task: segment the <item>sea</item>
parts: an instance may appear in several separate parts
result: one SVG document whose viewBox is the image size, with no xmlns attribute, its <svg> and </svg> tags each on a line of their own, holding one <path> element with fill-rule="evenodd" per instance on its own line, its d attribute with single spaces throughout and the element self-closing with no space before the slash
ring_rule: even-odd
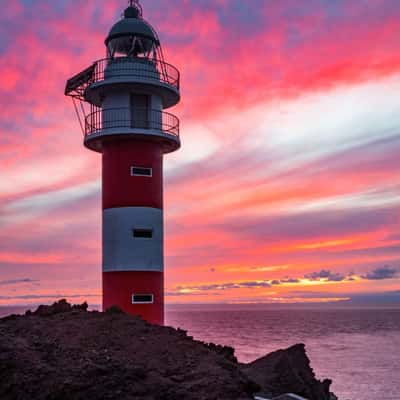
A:
<svg viewBox="0 0 400 400">
<path fill-rule="evenodd" d="M 166 315 L 166 325 L 186 330 L 195 339 L 234 347 L 236 356 L 240 362 L 247 363 L 276 350 L 286 348 L 297 343 L 304 343 L 313 368 L 319 379 L 333 379 L 332 390 L 340 400 L 400 400 L 400 308 L 301 308 L 234 306 L 224 305 L 202 306 L 168 305 Z M 22 312 L 24 308 L 7 308 L 1 307 L 0 316 Z"/>
</svg>

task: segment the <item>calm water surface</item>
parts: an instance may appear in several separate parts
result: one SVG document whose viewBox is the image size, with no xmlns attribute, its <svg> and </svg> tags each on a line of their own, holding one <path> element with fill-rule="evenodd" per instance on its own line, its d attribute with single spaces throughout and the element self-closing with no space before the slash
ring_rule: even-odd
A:
<svg viewBox="0 0 400 400">
<path fill-rule="evenodd" d="M 168 311 L 167 316 L 167 324 L 187 330 L 189 334 L 200 340 L 209 341 L 234 347 L 239 361 L 248 362 L 280 348 L 285 348 L 299 342 L 305 343 L 308 354 L 318 378 L 331 378 L 333 382 L 332 390 L 337 394 L 340 400 L 400 400 L 400 310 L 368 310 L 364 309 L 354 310 L 284 310 L 248 310 Z"/>
<path fill-rule="evenodd" d="M 400 309 L 343 309 L 337 310 L 323 309 L 319 310 L 294 309 L 242 310 L 238 309 L 220 310 L 216 309 L 198 310 L 173 309 L 168 307 L 166 324 L 184 329 L 196 339 L 235 347 L 239 361 L 248 362 L 278 349 L 288 347 L 296 343 L 304 342 L 318 379 L 330 378 L 334 381 L 332 388 L 341 400 L 400 400 Z M 0 308 L 0 317 L 12 313 L 22 313 L 27 307 L 21 308 Z"/>
</svg>

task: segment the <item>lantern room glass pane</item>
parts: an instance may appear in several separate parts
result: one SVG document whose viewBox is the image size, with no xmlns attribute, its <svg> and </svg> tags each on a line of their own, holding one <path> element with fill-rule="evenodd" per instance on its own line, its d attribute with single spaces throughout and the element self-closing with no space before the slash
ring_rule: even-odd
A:
<svg viewBox="0 0 400 400">
<path fill-rule="evenodd" d="M 154 44 L 153 40 L 144 37 L 138 36 L 126 35 L 128 36 L 123 36 L 110 40 L 108 44 L 108 50 L 110 58 L 119 57 L 132 57 L 149 58 L 153 54 Z"/>
</svg>

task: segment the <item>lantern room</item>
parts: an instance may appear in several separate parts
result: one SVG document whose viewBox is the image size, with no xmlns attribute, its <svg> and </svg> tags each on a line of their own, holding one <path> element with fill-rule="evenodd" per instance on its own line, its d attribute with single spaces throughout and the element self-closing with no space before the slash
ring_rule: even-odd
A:
<svg viewBox="0 0 400 400">
<path fill-rule="evenodd" d="M 143 19 L 141 5 L 137 2 L 131 1 L 131 5 L 124 11 L 124 18 L 117 22 L 111 29 L 105 41 L 107 49 L 107 58 L 112 59 L 119 57 L 129 57 L 153 59 L 159 58 L 157 53 L 160 48 L 160 43 L 157 34 L 150 24 Z"/>
</svg>

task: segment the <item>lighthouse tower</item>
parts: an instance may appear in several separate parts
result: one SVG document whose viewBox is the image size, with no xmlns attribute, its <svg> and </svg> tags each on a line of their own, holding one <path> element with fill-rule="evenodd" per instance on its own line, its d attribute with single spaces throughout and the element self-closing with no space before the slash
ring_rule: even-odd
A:
<svg viewBox="0 0 400 400">
<path fill-rule="evenodd" d="M 162 325 L 164 321 L 164 267 L 163 244 L 163 155 L 180 149 L 179 119 L 164 110 L 176 105 L 180 99 L 178 70 L 165 62 L 157 33 L 148 22 L 143 19 L 141 6 L 137 0 L 131 0 L 122 17 L 111 29 L 105 41 L 107 55 L 67 81 L 65 94 L 72 97 L 78 116 L 83 115 L 80 121 L 84 136 L 85 147 L 102 155 L 102 223 L 103 239 L 102 254 L 103 310 L 115 305 L 128 313 L 139 315 L 150 322 Z"/>
</svg>

